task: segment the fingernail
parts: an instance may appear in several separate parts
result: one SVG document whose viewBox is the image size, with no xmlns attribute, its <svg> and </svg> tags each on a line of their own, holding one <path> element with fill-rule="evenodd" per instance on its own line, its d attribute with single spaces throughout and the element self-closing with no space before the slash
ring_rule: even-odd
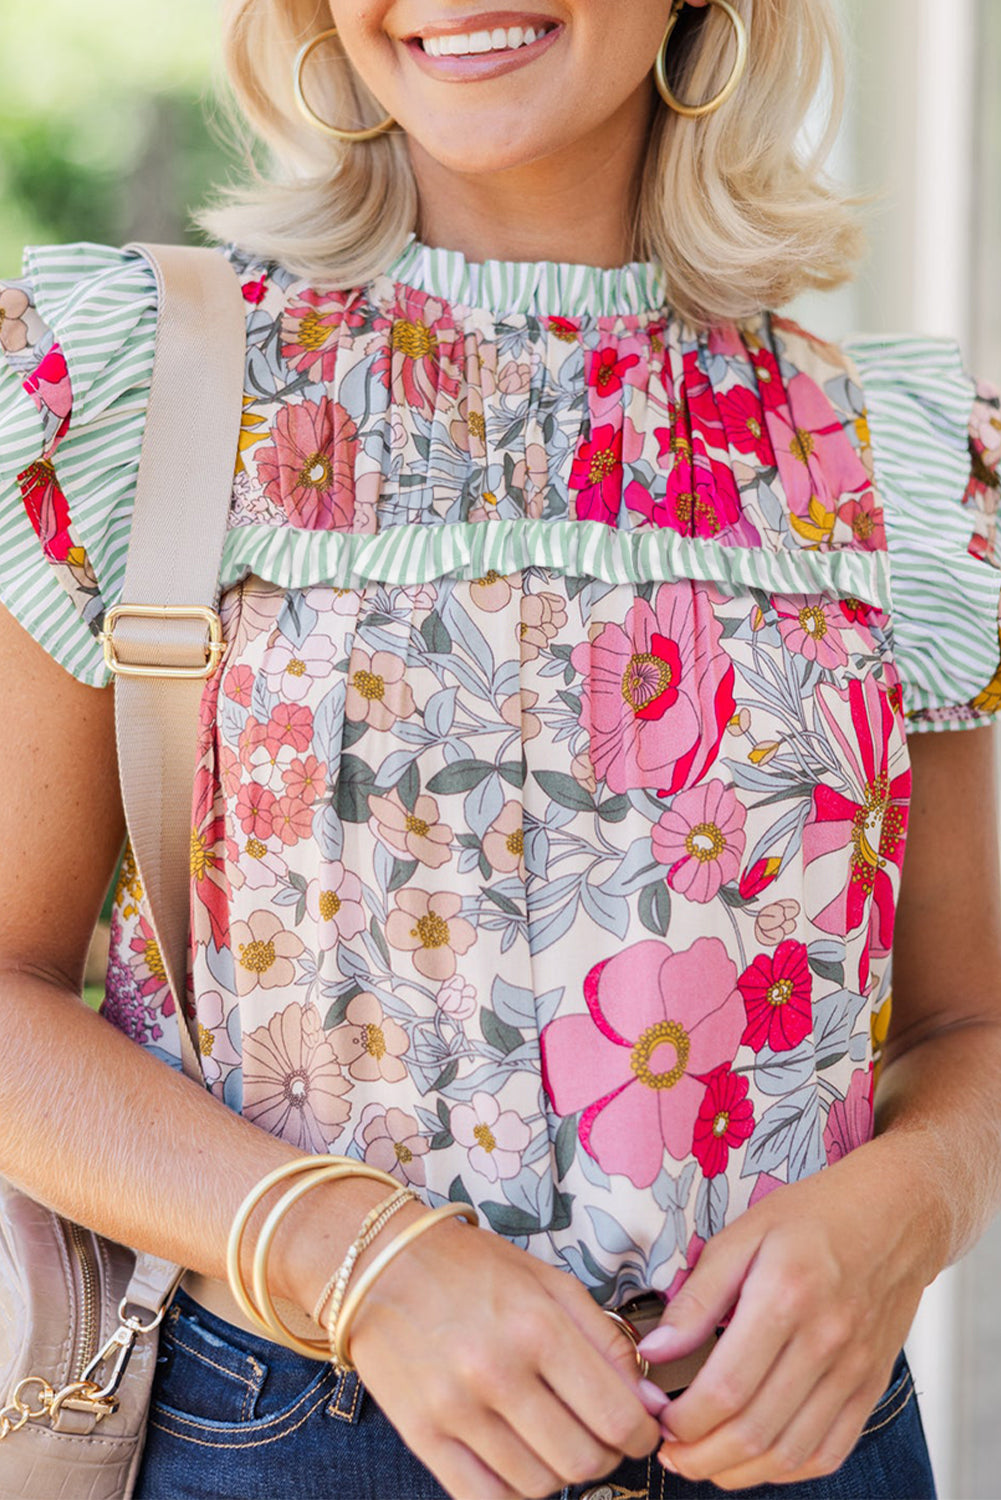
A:
<svg viewBox="0 0 1001 1500">
<path fill-rule="evenodd" d="M 659 1451 L 657 1456 L 659 1462 L 663 1468 L 676 1476 L 679 1472 L 669 1458 L 663 1451 Z"/>
<path fill-rule="evenodd" d="M 670 1404 L 669 1399 L 664 1392 L 651 1381 L 647 1379 L 639 1381 L 638 1392 L 642 1403 L 647 1411 L 651 1416 L 658 1417 Z"/>
<path fill-rule="evenodd" d="M 649 1361 L 656 1363 L 669 1357 L 677 1345 L 679 1335 L 678 1330 L 669 1326 L 661 1326 L 650 1333 L 638 1344 L 638 1352 Z"/>
</svg>

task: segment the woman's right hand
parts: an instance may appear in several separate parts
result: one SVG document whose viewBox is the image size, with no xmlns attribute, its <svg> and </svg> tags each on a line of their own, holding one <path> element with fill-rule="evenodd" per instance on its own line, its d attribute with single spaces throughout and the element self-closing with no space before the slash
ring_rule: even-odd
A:
<svg viewBox="0 0 1001 1500">
<path fill-rule="evenodd" d="M 379 1278 L 361 1306 L 351 1334 L 350 1351 L 360 1375 L 404 1440 L 456 1500 L 532 1500 L 609 1474 L 625 1457 L 642 1458 L 659 1443 L 659 1428 L 640 1402 L 635 1356 L 628 1341 L 573 1277 L 547 1265 L 495 1235 L 447 1220 L 416 1240 Z"/>
</svg>

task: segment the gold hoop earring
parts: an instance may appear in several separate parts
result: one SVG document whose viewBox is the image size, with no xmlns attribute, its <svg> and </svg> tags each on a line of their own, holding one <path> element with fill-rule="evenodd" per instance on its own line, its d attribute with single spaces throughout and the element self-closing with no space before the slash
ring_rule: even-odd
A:
<svg viewBox="0 0 1001 1500">
<path fill-rule="evenodd" d="M 308 41 L 300 50 L 294 63 L 294 86 L 296 102 L 300 111 L 309 124 L 321 132 L 339 141 L 354 144 L 371 140 L 389 131 L 396 123 L 393 117 L 389 116 L 373 127 L 353 130 L 336 127 L 323 120 L 308 102 L 305 94 L 303 78 L 306 65 L 319 46 L 338 35 L 337 28 L 330 28 Z"/>
<path fill-rule="evenodd" d="M 749 43 L 747 29 L 742 18 L 729 0 L 709 0 L 726 14 L 734 29 L 737 48 L 737 58 L 729 79 L 717 95 L 700 105 L 685 105 L 674 96 L 667 78 L 667 55 L 671 39 L 686 0 L 676 0 L 655 65 L 655 81 L 663 101 L 673 110 L 686 118 L 699 118 L 715 112 L 732 96 L 746 72 L 749 59 Z"/>
</svg>

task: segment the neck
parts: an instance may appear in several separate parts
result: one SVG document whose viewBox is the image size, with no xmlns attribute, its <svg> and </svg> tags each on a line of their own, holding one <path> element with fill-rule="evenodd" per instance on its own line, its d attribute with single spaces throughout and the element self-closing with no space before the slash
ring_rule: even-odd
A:
<svg viewBox="0 0 1001 1500">
<path fill-rule="evenodd" d="M 461 174 L 439 164 L 412 141 L 410 149 L 420 200 L 419 238 L 433 247 L 460 251 L 468 260 L 564 261 L 610 269 L 634 259 L 636 207 L 649 130 L 650 106 L 645 97 L 626 105 L 622 118 L 606 123 L 599 135 L 577 142 L 560 152 L 524 166 L 488 174 Z"/>
</svg>

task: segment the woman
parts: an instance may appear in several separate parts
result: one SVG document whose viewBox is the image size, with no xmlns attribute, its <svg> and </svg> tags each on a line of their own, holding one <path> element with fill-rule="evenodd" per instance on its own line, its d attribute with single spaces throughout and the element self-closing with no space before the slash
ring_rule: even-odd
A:
<svg viewBox="0 0 1001 1500">
<path fill-rule="evenodd" d="M 11 1046 L 0 1059 L 0 1170 L 68 1216 L 191 1267 L 202 1279 L 170 1311 L 139 1494 L 324 1497 L 696 1496 L 715 1492 L 927 1497 L 934 1490 L 902 1346 L 924 1286 L 970 1245 L 998 1203 L 999 903 L 990 719 L 997 706 L 996 394 L 968 382 L 953 347 L 905 340 L 833 348 L 762 310 L 847 278 L 859 245 L 849 212 L 792 144 L 836 41 L 826 3 L 738 3 L 750 51 L 743 67 L 726 9 L 703 0 L 560 0 L 499 13 L 421 0 L 237 0 L 226 19 L 231 73 L 250 120 L 276 150 L 283 175 L 211 214 L 248 301 L 246 408 L 223 575 L 227 660 L 206 688 L 195 786 L 191 982 L 210 1095 L 179 1076 L 177 1025 L 136 873 L 126 860 L 117 893 L 104 1020 L 75 1004 L 89 936 L 123 837 L 106 675 L 91 620 L 119 597 L 151 362 L 156 289 L 138 257 L 93 245 L 33 251 L 2 295 L 3 719 L 6 729 L 0 953 Z M 303 1154 L 329 1151 L 385 1168 L 433 1205 L 458 1197 L 479 1206 L 482 1230 L 443 1222 L 395 1261 L 362 1305 L 350 1346 L 361 1379 L 308 1363 L 212 1311 L 233 1214 L 264 1173 Z M 273 1288 L 308 1314 L 384 1188 L 352 1180 L 316 1189 L 289 1218 L 272 1256 Z M 720 1337 L 689 1386 L 668 1402 L 637 1376 L 632 1349 L 600 1309 L 652 1288 L 669 1300 L 643 1351 L 666 1365 Z M 330 138 L 359 121 L 384 127 L 366 141 Z"/>
</svg>

